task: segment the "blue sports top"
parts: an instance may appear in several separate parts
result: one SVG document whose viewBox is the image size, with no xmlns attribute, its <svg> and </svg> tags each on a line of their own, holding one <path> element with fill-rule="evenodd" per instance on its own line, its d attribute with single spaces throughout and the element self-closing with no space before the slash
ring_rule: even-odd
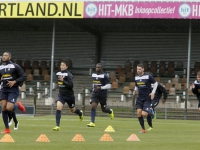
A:
<svg viewBox="0 0 200 150">
<path fill-rule="evenodd" d="M 107 91 L 107 89 L 103 89 L 96 91 L 94 91 L 94 87 L 97 86 L 101 86 L 99 87 L 104 86 L 105 86 L 105 85 L 110 83 L 110 82 L 107 75 L 106 74 L 102 72 L 101 74 L 94 73 L 92 74 L 93 84 L 93 92 L 95 93 L 99 93 Z"/>
<path fill-rule="evenodd" d="M 146 73 L 145 73 L 141 76 L 137 75 L 136 77 L 135 75 L 135 80 L 136 86 L 138 89 L 138 95 L 141 96 L 148 96 L 151 92 L 152 91 L 151 84 L 154 84 L 156 81 L 152 76 Z"/>
<path fill-rule="evenodd" d="M 200 101 L 200 82 L 199 82 L 196 80 L 195 79 L 194 84 L 195 88 L 193 89 L 192 87 L 192 91 L 195 95 L 196 94 L 197 99 Z"/>
</svg>

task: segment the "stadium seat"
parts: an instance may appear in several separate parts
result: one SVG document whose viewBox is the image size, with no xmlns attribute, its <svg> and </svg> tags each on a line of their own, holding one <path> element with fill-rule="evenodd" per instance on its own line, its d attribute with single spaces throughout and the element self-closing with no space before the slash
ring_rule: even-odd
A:
<svg viewBox="0 0 200 150">
<path fill-rule="evenodd" d="M 178 91 L 182 90 L 182 88 L 181 83 L 175 83 L 175 90 L 180 90 Z"/>
<path fill-rule="evenodd" d="M 48 76 L 48 70 L 42 70 L 42 76 L 45 76 L 47 74 Z"/>
<path fill-rule="evenodd" d="M 112 82 L 112 84 L 111 88 L 113 89 L 117 89 L 118 87 L 118 82 L 114 81 L 116 82 Z"/>
<path fill-rule="evenodd" d="M 171 87 L 172 89 L 172 83 L 166 83 L 166 87 L 165 85 L 166 90 L 170 90 Z"/>
<path fill-rule="evenodd" d="M 178 83 L 179 81 L 179 79 L 177 78 L 172 78 L 172 84 Z"/>
<path fill-rule="evenodd" d="M 135 86 L 135 82 L 130 82 L 129 84 L 129 88 L 130 90 L 134 90 Z"/>
<path fill-rule="evenodd" d="M 40 76 L 40 74 L 39 69 L 34 69 L 33 72 L 33 76 Z"/>
<path fill-rule="evenodd" d="M 176 93 L 175 88 L 171 87 L 169 90 L 169 95 L 175 95 Z"/>
<path fill-rule="evenodd" d="M 125 78 L 126 77 L 122 76 L 120 77 L 119 78 L 119 84 L 121 84 L 125 82 Z"/>
<path fill-rule="evenodd" d="M 129 94 L 129 86 L 124 86 L 123 90 L 123 94 Z"/>
<path fill-rule="evenodd" d="M 28 74 L 27 77 L 26 81 L 32 81 L 33 79 L 33 75 L 32 74 Z"/>
</svg>

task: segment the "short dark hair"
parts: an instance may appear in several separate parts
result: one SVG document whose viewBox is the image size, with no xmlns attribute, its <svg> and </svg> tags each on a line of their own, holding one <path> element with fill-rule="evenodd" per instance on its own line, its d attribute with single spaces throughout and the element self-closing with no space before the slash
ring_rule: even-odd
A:
<svg viewBox="0 0 200 150">
<path fill-rule="evenodd" d="M 69 64 L 69 62 L 68 61 L 63 59 L 63 61 L 62 59 L 60 63 L 62 63 L 66 64 L 67 67 Z"/>
<path fill-rule="evenodd" d="M 8 53 L 11 58 L 11 53 L 7 51 L 3 53 Z"/>
<path fill-rule="evenodd" d="M 144 67 L 144 65 L 142 64 L 138 64 L 137 67 L 145 68 Z"/>
<path fill-rule="evenodd" d="M 200 75 L 200 71 L 199 72 L 198 70 L 197 75 Z"/>
</svg>

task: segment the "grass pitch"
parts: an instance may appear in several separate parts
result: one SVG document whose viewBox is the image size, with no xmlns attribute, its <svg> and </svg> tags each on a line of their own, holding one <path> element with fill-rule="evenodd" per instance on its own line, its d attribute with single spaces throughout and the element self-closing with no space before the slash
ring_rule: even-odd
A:
<svg viewBox="0 0 200 150">
<path fill-rule="evenodd" d="M 96 117 L 96 127 L 92 128 L 86 126 L 90 121 L 90 117 L 85 116 L 83 122 L 78 122 L 78 116 L 74 115 L 70 116 L 65 116 L 63 115 L 61 119 L 61 131 L 53 131 L 52 128 L 55 127 L 55 116 L 30 117 L 18 116 L 19 126 L 19 130 L 15 131 L 13 129 L 13 124 L 11 127 L 11 135 L 15 142 L 13 143 L 0 142 L 0 150 L 59 150 L 63 149 L 70 150 L 131 150 L 175 150 L 199 150 L 200 125 L 200 121 L 180 120 L 160 120 L 162 119 L 153 120 L 154 130 L 143 134 L 137 133 L 141 130 L 138 120 L 135 118 L 116 118 L 112 120 L 108 117 Z M 50 141 L 50 143 L 40 142 L 36 142 L 36 140 L 41 134 L 45 134 Z M 76 134 L 81 134 L 85 140 L 85 142 L 73 142 L 71 141 Z M 114 141 L 111 142 L 107 141 L 99 141 L 100 139 L 105 133 L 107 133 L 111 136 Z M 126 141 L 131 134 L 136 134 L 140 141 Z M 104 132 L 105 130 L 110 124 L 116 132 Z M 4 128 L 3 121 L 1 121 L 0 128 L 2 131 Z M 145 125 L 147 129 L 148 127 L 145 117 Z M 0 140 L 5 134 L 0 134 Z"/>
</svg>

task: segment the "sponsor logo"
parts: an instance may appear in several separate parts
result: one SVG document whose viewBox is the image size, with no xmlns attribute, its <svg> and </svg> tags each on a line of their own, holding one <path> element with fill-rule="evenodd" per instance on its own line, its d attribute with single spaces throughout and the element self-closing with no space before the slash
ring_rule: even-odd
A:
<svg viewBox="0 0 200 150">
<path fill-rule="evenodd" d="M 179 9 L 179 13 L 181 17 L 185 18 L 189 16 L 191 12 L 191 7 L 187 4 L 185 4 L 187 3 L 180 5 Z"/>
<path fill-rule="evenodd" d="M 85 13 L 90 17 L 91 17 L 95 16 L 98 10 L 97 6 L 95 4 L 91 3 L 89 4 L 85 7 Z"/>
</svg>

